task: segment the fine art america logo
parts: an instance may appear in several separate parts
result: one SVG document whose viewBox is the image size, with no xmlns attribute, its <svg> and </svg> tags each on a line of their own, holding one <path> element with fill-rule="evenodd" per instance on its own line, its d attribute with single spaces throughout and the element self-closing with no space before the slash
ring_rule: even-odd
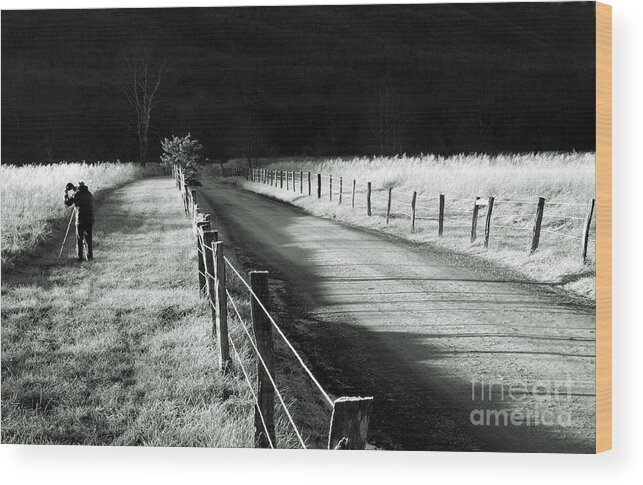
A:
<svg viewBox="0 0 643 485">
<path fill-rule="evenodd" d="M 528 382 L 517 380 L 508 381 L 498 380 L 487 380 L 480 378 L 471 378 L 471 400 L 475 403 L 475 407 L 470 414 L 470 420 L 473 425 L 480 426 L 559 426 L 568 427 L 572 425 L 572 420 L 569 403 L 571 399 L 572 379 L 568 377 L 563 381 L 534 381 Z"/>
</svg>

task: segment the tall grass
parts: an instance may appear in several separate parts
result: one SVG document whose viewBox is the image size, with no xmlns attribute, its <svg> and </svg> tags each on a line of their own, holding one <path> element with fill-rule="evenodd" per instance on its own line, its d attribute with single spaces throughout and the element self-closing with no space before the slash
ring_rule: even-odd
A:
<svg viewBox="0 0 643 485">
<path fill-rule="evenodd" d="M 318 215 L 380 230 L 419 242 L 426 242 L 478 256 L 516 270 L 538 281 L 560 284 L 573 291 L 590 297 L 594 296 L 595 240 L 595 214 L 591 224 L 588 260 L 584 265 L 580 260 L 581 236 L 589 200 L 595 197 L 595 153 L 561 153 L 549 152 L 534 154 L 480 155 L 368 157 L 322 159 L 258 160 L 258 167 L 273 170 L 312 172 L 312 197 L 307 197 L 307 176 L 304 177 L 306 188 L 303 195 L 260 184 L 241 182 L 245 187 L 283 199 L 305 208 Z M 470 243 L 473 204 L 476 197 L 486 200 L 490 196 L 496 197 L 491 222 L 490 245 L 488 251 L 482 247 L 486 210 L 483 206 L 479 212 L 477 241 Z M 537 198 L 544 197 L 546 201 L 540 245 L 536 253 L 529 255 Z M 439 194 L 445 195 L 444 237 L 438 237 Z M 410 219 L 412 193 L 417 190 L 417 218 L 415 231 L 411 234 Z M 366 185 L 372 183 L 373 217 L 366 217 Z M 388 225 L 385 218 L 388 188 L 392 188 L 392 213 Z M 322 173 L 322 199 L 316 197 L 316 176 Z M 356 184 L 355 208 L 351 208 L 351 194 L 353 179 Z M 339 205 L 339 177 L 343 178 L 343 204 Z M 333 201 L 329 200 L 330 174 L 333 178 Z"/>
<path fill-rule="evenodd" d="M 594 195 L 595 154 L 591 153 L 568 153 L 547 152 L 534 154 L 510 154 L 493 156 L 484 154 L 458 155 L 446 157 L 433 155 L 415 156 L 337 158 L 313 161 L 264 161 L 261 168 L 287 170 L 301 170 L 361 181 L 371 181 L 374 187 L 381 188 L 395 187 L 400 192 L 417 190 L 419 195 L 446 194 L 449 198 L 481 196 L 510 197 L 542 197 L 555 202 L 567 201 L 582 202 Z"/>
<path fill-rule="evenodd" d="M 69 208 L 63 204 L 64 186 L 69 182 L 76 184 L 80 181 L 84 181 L 95 195 L 103 191 L 144 175 L 146 171 L 133 163 L 56 163 L 58 164 L 16 166 L 4 164 L 0 166 L 1 216 L 1 252 L 3 264 L 9 262 L 16 256 L 32 249 L 50 234 L 56 222 L 69 216 Z"/>
</svg>

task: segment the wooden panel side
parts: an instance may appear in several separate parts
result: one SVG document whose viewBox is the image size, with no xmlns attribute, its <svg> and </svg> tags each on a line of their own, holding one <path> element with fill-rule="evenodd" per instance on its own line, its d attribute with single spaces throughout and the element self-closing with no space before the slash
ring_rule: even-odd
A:
<svg viewBox="0 0 643 485">
<path fill-rule="evenodd" d="M 612 448 L 612 268 L 611 264 L 612 256 L 611 230 L 612 224 L 612 168 L 612 115 L 612 15 L 611 6 L 597 3 L 596 8 L 596 208 L 596 337 L 596 453 L 601 452 Z"/>
</svg>

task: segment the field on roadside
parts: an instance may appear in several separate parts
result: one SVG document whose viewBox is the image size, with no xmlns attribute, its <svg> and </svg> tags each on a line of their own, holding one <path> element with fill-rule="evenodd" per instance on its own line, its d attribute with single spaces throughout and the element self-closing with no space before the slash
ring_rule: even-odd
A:
<svg viewBox="0 0 643 485">
<path fill-rule="evenodd" d="M 254 410 L 252 395 L 237 364 L 231 374 L 217 371 L 216 344 L 211 335 L 210 310 L 198 293 L 194 237 L 179 196 L 169 178 L 154 177 L 112 191 L 97 204 L 97 223 L 95 229 L 95 261 L 76 263 L 70 244 L 62 259 L 57 258 L 57 241 L 44 241 L 45 251 L 21 265 L 20 270 L 2 276 L 2 443 L 238 447 L 252 447 L 254 439 Z M 309 397 L 310 385 L 299 371 L 277 364 L 278 380 L 291 410 L 301 424 L 304 438 L 310 447 L 322 447 L 329 425 L 318 403 Z M 255 363 L 239 325 L 232 325 L 230 334 L 239 347 L 242 364 L 254 380 Z M 276 431 L 280 448 L 296 447 L 297 441 L 282 412 L 276 411 Z M 239 284 L 228 285 L 246 322 L 250 319 L 246 292 Z M 232 247 L 227 257 L 239 267 Z M 275 345 L 278 358 L 285 353 L 282 345 Z"/>
<path fill-rule="evenodd" d="M 209 311 L 199 300 L 193 266 L 185 263 L 196 257 L 189 222 L 184 218 L 179 197 L 173 197 L 168 179 L 153 178 L 114 191 L 100 202 L 95 233 L 95 260 L 90 263 L 75 263 L 71 246 L 62 260 L 51 250 L 21 266 L 21 270 L 2 278 L 2 443 L 180 446 L 245 446 L 252 424 L 245 409 L 246 396 L 241 381 L 216 373 L 215 354 L 209 334 Z"/>
<path fill-rule="evenodd" d="M 576 293 L 593 298 L 595 293 L 595 214 L 592 219 L 587 263 L 580 262 L 582 230 L 590 199 L 594 198 L 595 172 L 595 153 L 544 153 L 497 156 L 479 155 L 355 158 L 351 159 L 283 160 L 258 160 L 257 167 L 271 170 L 296 171 L 295 183 L 299 184 L 298 171 L 313 172 L 313 197 L 307 197 L 307 178 L 303 197 L 297 192 L 281 189 L 260 184 L 241 182 L 244 186 L 291 202 L 316 214 L 387 232 L 418 242 L 428 242 L 489 260 L 519 271 L 534 280 L 558 284 Z M 492 214 L 489 249 L 482 247 L 486 209 L 481 207 L 478 216 L 478 239 L 470 243 L 472 212 L 475 196 L 485 200 L 491 196 L 496 197 Z M 540 246 L 533 256 L 529 253 L 538 196 L 546 198 Z M 438 237 L 439 194 L 445 194 L 444 236 Z M 416 230 L 412 234 L 410 225 L 411 199 L 414 191 L 418 192 Z M 366 186 L 369 180 L 372 184 L 373 217 L 366 216 Z M 392 188 L 392 214 L 388 225 L 385 220 L 388 188 Z M 322 174 L 322 199 L 316 199 L 316 173 Z M 351 208 L 352 180 L 356 181 L 356 208 Z M 339 204 L 339 177 L 343 179 L 343 201 Z M 333 200 L 330 199 L 330 174 L 333 178 Z"/>
<path fill-rule="evenodd" d="M 70 216 L 70 209 L 63 204 L 64 187 L 69 181 L 76 185 L 83 180 L 95 195 L 105 189 L 113 188 L 126 182 L 143 176 L 147 172 L 139 166 L 132 163 L 57 163 L 48 165 L 29 165 L 17 166 L 4 164 L 0 165 L 1 216 L 1 255 L 3 264 L 9 263 L 18 255 L 31 250 L 50 234 L 55 224 Z"/>
</svg>

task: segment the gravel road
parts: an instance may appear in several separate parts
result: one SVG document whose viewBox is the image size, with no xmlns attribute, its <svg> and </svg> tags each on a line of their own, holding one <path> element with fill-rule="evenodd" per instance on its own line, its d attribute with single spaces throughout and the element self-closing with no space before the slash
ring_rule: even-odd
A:
<svg viewBox="0 0 643 485">
<path fill-rule="evenodd" d="M 306 214 L 298 208 L 217 181 L 205 181 L 198 195 L 214 210 L 215 224 L 223 230 L 228 243 L 237 247 L 252 268 L 269 270 L 275 283 L 286 289 L 286 310 L 279 315 L 283 324 L 333 395 L 373 395 L 375 401 L 368 441 L 386 449 L 424 450 L 469 450 L 539 452 L 593 452 L 595 433 L 595 309 L 592 303 L 570 298 L 548 285 L 525 282 L 514 276 L 503 276 L 468 259 Z"/>
</svg>

